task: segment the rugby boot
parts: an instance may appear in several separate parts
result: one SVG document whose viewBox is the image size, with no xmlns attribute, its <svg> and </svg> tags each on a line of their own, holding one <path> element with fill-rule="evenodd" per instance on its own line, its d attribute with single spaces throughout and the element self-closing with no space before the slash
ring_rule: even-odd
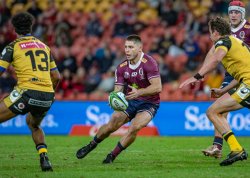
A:
<svg viewBox="0 0 250 178">
<path fill-rule="evenodd" d="M 246 151 L 244 149 L 240 151 L 232 151 L 228 154 L 227 158 L 220 163 L 220 166 L 227 166 L 232 164 L 237 161 L 242 160 L 240 161 L 247 160 L 248 155 Z"/>
<path fill-rule="evenodd" d="M 115 158 L 115 156 L 111 153 L 110 152 L 104 160 L 103 159 L 103 164 L 108 164 L 113 163 L 113 162 Z"/>
<path fill-rule="evenodd" d="M 90 152 L 94 149 L 96 148 L 97 144 L 94 144 L 90 142 L 89 144 L 81 148 L 77 151 L 76 156 L 78 159 L 82 159 L 83 158 Z"/>
<path fill-rule="evenodd" d="M 207 149 L 203 150 L 202 149 L 202 153 L 206 156 L 214 157 L 217 158 L 221 158 L 222 156 L 222 150 L 217 147 L 219 146 L 215 145 L 211 145 L 213 146 L 209 146 Z"/>
<path fill-rule="evenodd" d="M 42 171 L 53 171 L 52 166 L 47 155 L 47 153 L 41 153 L 40 156 L 40 164 Z"/>
</svg>

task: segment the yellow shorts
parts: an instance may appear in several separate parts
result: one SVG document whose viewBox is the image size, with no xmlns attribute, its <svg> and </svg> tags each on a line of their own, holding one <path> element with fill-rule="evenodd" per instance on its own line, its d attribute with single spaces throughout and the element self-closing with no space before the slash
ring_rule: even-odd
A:
<svg viewBox="0 0 250 178">
<path fill-rule="evenodd" d="M 236 88 L 235 92 L 232 93 L 231 96 L 233 98 L 240 104 L 245 107 L 249 108 L 250 110 L 250 86 L 247 85 L 243 83 L 242 83 Z"/>
</svg>

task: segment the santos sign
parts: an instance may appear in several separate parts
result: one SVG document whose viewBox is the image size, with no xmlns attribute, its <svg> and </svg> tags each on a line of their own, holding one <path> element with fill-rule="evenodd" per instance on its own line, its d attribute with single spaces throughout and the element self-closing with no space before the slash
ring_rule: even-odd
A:
<svg viewBox="0 0 250 178">
<path fill-rule="evenodd" d="M 210 121 L 207 118 L 205 113 L 204 112 L 200 112 L 200 108 L 197 106 L 195 106 L 191 105 L 193 106 L 188 106 L 185 110 L 185 119 L 186 117 L 185 125 L 185 129 L 193 131 L 194 130 L 202 130 L 200 131 L 207 130 L 213 130 L 214 128 Z M 232 129 L 239 131 L 242 130 L 250 131 L 250 113 L 245 114 L 240 112 L 238 113 L 229 113 L 227 119 L 228 117 L 228 121 L 230 124 Z"/>
<path fill-rule="evenodd" d="M 205 113 L 211 102 L 162 102 L 158 111 L 155 117 L 141 135 L 157 135 L 158 133 L 163 136 L 175 135 L 176 136 L 204 136 L 213 135 L 213 131 L 214 129 L 212 123 L 207 118 Z M 65 135 L 74 133 L 82 135 L 81 134 L 93 135 L 93 128 L 98 129 L 100 125 L 102 125 L 108 122 L 113 111 L 109 107 L 107 102 L 72 102 L 64 101 L 62 102 L 55 102 L 45 118 L 41 125 L 43 128 L 46 134 L 63 134 Z M 248 109 L 243 109 L 238 111 L 233 112 L 228 115 L 228 120 L 233 130 L 237 135 L 250 136 L 250 114 Z M 17 116 L 16 118 L 0 124 L 0 134 L 31 134 L 25 122 L 25 116 Z M 118 132 L 123 134 L 127 129 L 128 124 Z"/>
<path fill-rule="evenodd" d="M 214 127 L 212 123 L 208 119 L 206 115 L 206 109 L 210 106 L 211 102 L 176 102 L 172 103 L 162 103 L 160 111 L 155 123 L 159 129 L 161 135 L 184 135 L 182 136 L 189 135 L 198 136 L 213 135 Z M 236 135 L 250 135 L 250 113 L 248 109 L 240 109 L 242 110 L 235 111 L 228 114 L 228 121 L 233 131 L 236 131 Z"/>
</svg>

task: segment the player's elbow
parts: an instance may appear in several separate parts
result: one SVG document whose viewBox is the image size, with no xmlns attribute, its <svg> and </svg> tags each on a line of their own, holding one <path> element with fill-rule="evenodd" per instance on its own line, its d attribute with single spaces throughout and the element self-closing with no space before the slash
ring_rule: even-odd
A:
<svg viewBox="0 0 250 178">
<path fill-rule="evenodd" d="M 162 90 L 162 85 L 160 85 L 156 87 L 156 93 L 160 93 Z"/>
<path fill-rule="evenodd" d="M 58 70 L 53 71 L 51 73 L 51 77 L 53 81 L 58 82 L 61 80 L 61 76 Z"/>
<path fill-rule="evenodd" d="M 58 70 L 53 70 L 55 71 L 51 71 L 51 79 L 53 86 L 53 88 L 55 91 L 61 79 L 61 76 Z"/>
<path fill-rule="evenodd" d="M 154 89 L 154 93 L 160 93 L 162 90 L 162 86 L 161 79 L 159 78 L 158 78 L 154 79 L 155 80 L 151 83 L 151 87 L 152 85 Z"/>
<path fill-rule="evenodd" d="M 62 78 L 59 72 L 57 76 L 56 74 L 55 80 L 59 83 L 60 82 Z"/>
</svg>

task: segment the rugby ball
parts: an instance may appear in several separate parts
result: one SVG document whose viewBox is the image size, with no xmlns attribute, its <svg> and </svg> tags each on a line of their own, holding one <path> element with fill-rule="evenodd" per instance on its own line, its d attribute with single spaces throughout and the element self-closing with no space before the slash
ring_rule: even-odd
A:
<svg viewBox="0 0 250 178">
<path fill-rule="evenodd" d="M 109 104 L 113 110 L 119 111 L 123 111 L 127 109 L 128 105 L 128 103 L 126 99 L 125 100 L 125 96 L 124 93 L 120 92 L 111 92 L 109 96 Z"/>
</svg>

